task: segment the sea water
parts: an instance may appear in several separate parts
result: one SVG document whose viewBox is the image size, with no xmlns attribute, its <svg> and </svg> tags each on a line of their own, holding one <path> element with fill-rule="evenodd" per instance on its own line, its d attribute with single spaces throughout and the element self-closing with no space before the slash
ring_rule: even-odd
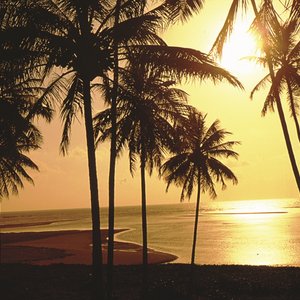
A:
<svg viewBox="0 0 300 300">
<path fill-rule="evenodd" d="M 211 202 L 202 206 L 199 217 L 197 246 L 196 251 L 196 264 L 234 264 L 300 266 L 300 200 L 292 199 L 268 200 L 227 201 Z M 178 258 L 175 262 L 180 263 L 189 263 L 190 259 L 195 215 L 195 203 L 180 203 L 169 205 L 155 205 L 147 207 L 148 237 L 149 247 L 169 253 L 175 254 Z M 89 209 L 70 209 L 61 210 L 14 212 L 1 213 L 1 232 L 22 232 L 72 230 L 85 230 L 91 228 L 91 215 Z M 128 206 L 124 207 L 116 207 L 115 228 L 129 229 L 116 235 L 116 240 L 142 243 L 141 228 L 141 208 L 137 206 Z M 101 228 L 108 228 L 108 208 L 101 208 Z"/>
</svg>

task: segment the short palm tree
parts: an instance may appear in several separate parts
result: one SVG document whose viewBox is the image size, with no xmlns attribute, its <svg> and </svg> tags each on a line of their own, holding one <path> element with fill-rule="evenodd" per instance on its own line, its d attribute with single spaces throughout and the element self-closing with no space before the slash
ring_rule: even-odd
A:
<svg viewBox="0 0 300 300">
<path fill-rule="evenodd" d="M 272 47 L 275 45 L 269 42 L 272 35 L 272 25 L 274 18 L 277 14 L 271 0 L 262 0 L 260 8 L 258 11 L 255 0 L 233 0 L 223 27 L 220 32 L 212 48 L 211 52 L 221 56 L 223 46 L 233 30 L 235 21 L 237 14 L 240 10 L 247 10 L 250 4 L 255 15 L 254 23 L 260 32 L 260 36 L 262 37 L 262 49 L 265 54 L 266 63 L 268 67 L 273 89 L 272 92 L 272 97 L 275 101 L 285 140 L 288 153 L 298 190 L 300 191 L 300 176 L 288 129 L 285 118 L 280 96 L 279 85 L 276 79 L 275 69 L 277 62 L 273 63 Z M 294 20 L 299 21 L 300 17 L 299 0 L 289 0 L 285 2 L 286 6 L 286 12 L 289 12 L 289 21 Z M 299 52 L 299 46 L 296 46 L 296 52 Z"/>
<path fill-rule="evenodd" d="M 191 265 L 195 265 L 195 255 L 197 236 L 198 221 L 200 202 L 201 191 L 204 192 L 208 191 L 212 198 L 216 198 L 215 182 L 220 182 L 223 189 L 226 188 L 225 180 L 230 180 L 236 185 L 237 179 L 233 172 L 219 159 L 232 157 L 237 158 L 238 154 L 230 149 L 239 143 L 235 141 L 224 141 L 225 137 L 230 133 L 220 127 L 220 123 L 217 119 L 212 125 L 207 128 L 205 122 L 205 117 L 199 112 L 194 109 L 191 110 L 188 118 L 185 123 L 179 125 L 177 129 L 178 135 L 178 146 L 175 150 L 172 157 L 167 160 L 161 167 L 161 174 L 167 183 L 167 190 L 172 183 L 178 186 L 182 186 L 182 190 L 180 200 L 183 201 L 186 197 L 190 199 L 195 185 L 197 188 L 197 193 L 193 241 L 191 259 Z"/>
</svg>

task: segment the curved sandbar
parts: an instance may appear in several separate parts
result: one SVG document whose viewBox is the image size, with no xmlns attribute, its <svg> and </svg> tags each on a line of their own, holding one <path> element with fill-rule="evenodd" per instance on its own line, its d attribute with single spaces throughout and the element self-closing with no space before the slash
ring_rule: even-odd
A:
<svg viewBox="0 0 300 300">
<path fill-rule="evenodd" d="M 37 265 L 62 264 L 85 264 L 90 265 L 92 256 L 92 247 L 90 246 L 92 242 L 92 234 L 90 230 L 79 231 L 75 230 L 69 231 L 34 232 L 16 233 L 1 233 L 1 263 L 27 263 Z M 115 242 L 114 261 L 115 265 L 132 265 L 141 264 L 142 260 L 142 247 L 136 244 L 125 242 Z M 156 251 L 152 249 L 148 249 L 148 260 L 150 264 L 166 263 L 175 260 L 177 257 L 171 254 Z M 105 264 L 107 260 L 107 240 L 108 230 L 104 229 L 101 233 L 103 244 L 103 258 Z M 115 233 L 123 231 L 126 229 L 118 229 Z"/>
</svg>

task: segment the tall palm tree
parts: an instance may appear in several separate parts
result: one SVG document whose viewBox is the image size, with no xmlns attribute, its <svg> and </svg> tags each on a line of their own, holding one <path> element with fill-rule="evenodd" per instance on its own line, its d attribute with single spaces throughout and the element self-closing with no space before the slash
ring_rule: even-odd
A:
<svg viewBox="0 0 300 300">
<path fill-rule="evenodd" d="M 272 60 L 271 46 L 267 42 L 271 39 L 268 37 L 270 33 L 269 30 L 272 27 L 269 21 L 273 19 L 272 15 L 276 14 L 271 0 L 262 0 L 261 9 L 258 11 L 255 0 L 233 0 L 228 14 L 223 27 L 220 32 L 212 48 L 211 52 L 221 55 L 224 44 L 232 32 L 234 27 L 234 22 L 240 9 L 247 10 L 250 4 L 255 15 L 255 22 L 260 29 L 263 40 L 263 50 L 266 55 L 266 60 L 272 84 L 274 88 L 273 93 L 283 132 L 292 168 L 298 189 L 300 192 L 300 176 L 293 149 L 285 118 L 277 83 Z M 286 1 L 290 19 L 299 20 L 300 16 L 299 4 L 299 0 L 290 0 Z"/>
<path fill-rule="evenodd" d="M 21 70 L 30 78 L 37 76 L 47 79 L 47 88 L 48 94 L 39 101 L 44 102 L 49 101 L 49 94 L 55 95 L 59 99 L 63 98 L 62 109 L 62 116 L 65 121 L 61 146 L 62 153 L 66 153 L 69 142 L 70 125 L 76 113 L 84 108 L 84 116 L 86 131 L 92 212 L 93 242 L 93 272 L 96 277 L 101 276 L 101 266 L 102 262 L 98 194 L 96 166 L 94 147 L 91 106 L 90 83 L 96 75 L 95 70 L 95 50 L 93 46 L 93 37 L 90 31 L 92 19 L 91 17 L 96 9 L 94 1 L 85 1 L 80 4 L 76 0 L 64 1 L 21 1 L 14 3 L 7 1 L 5 9 L 5 14 L 1 24 L 3 29 L 2 33 L 4 36 L 3 45 L 9 59 L 17 48 L 21 48 L 15 59 L 21 61 Z M 53 79 L 53 70 L 58 70 L 61 74 Z M 24 52 L 26 60 L 20 58 Z M 101 6 L 98 11 L 106 8 Z M 15 61 L 10 64 L 16 65 Z"/>
<path fill-rule="evenodd" d="M 300 129 L 297 116 L 299 113 L 299 105 L 297 101 L 296 91 L 300 89 L 300 80 L 299 69 L 300 53 L 299 51 L 300 43 L 297 39 L 297 35 L 299 32 L 299 19 L 289 18 L 285 23 L 281 24 L 274 10 L 273 12 L 268 15 L 269 23 L 268 35 L 265 35 L 264 38 L 268 38 L 269 55 L 271 56 L 274 69 L 275 82 L 272 83 L 261 114 L 265 115 L 268 109 L 274 111 L 274 106 L 276 102 L 274 91 L 276 87 L 281 94 L 285 89 L 287 91 L 289 106 L 295 125 L 299 142 L 300 140 Z M 251 93 L 251 99 L 254 93 L 271 81 L 271 75 L 269 73 L 255 86 Z M 252 28 L 255 31 L 256 35 L 262 38 L 261 31 L 258 22 L 254 22 Z M 265 66 L 267 64 L 267 60 L 265 56 L 257 58 L 250 58 Z"/>
<path fill-rule="evenodd" d="M 115 179 L 116 153 L 116 115 L 119 78 L 119 44 L 117 39 L 114 39 L 113 44 L 113 83 L 110 100 L 111 100 L 111 125 L 112 129 L 111 139 L 110 158 L 109 181 L 109 204 L 108 229 L 109 227 L 108 236 L 108 249 L 107 262 L 108 266 L 107 271 L 107 285 L 108 299 L 112 299 L 113 285 L 113 276 L 114 254 L 113 255 L 114 247 L 114 219 L 115 197 Z M 113 31 L 115 36 L 117 36 L 120 19 L 121 0 L 117 0 L 115 4 L 114 15 L 114 26 Z"/>
<path fill-rule="evenodd" d="M 233 172 L 219 159 L 232 157 L 237 158 L 238 154 L 230 149 L 239 143 L 235 141 L 224 141 L 225 137 L 230 133 L 220 127 L 220 123 L 217 119 L 212 125 L 207 128 L 205 122 L 205 117 L 199 112 L 195 110 L 190 110 L 189 116 L 184 125 L 180 125 L 177 129 L 179 137 L 178 147 L 171 158 L 164 163 L 161 168 L 161 173 L 164 179 L 167 183 L 167 190 L 172 183 L 178 186 L 182 186 L 182 190 L 180 199 L 182 202 L 186 196 L 190 200 L 195 184 L 197 187 L 195 218 L 193 239 L 191 259 L 191 265 L 195 265 L 195 254 L 197 238 L 198 221 L 200 202 L 201 191 L 204 192 L 208 191 L 211 197 L 214 198 L 217 196 L 214 181 L 222 184 L 222 189 L 226 188 L 225 180 L 230 180 L 236 185 L 237 179 Z"/>
<path fill-rule="evenodd" d="M 129 66 L 125 69 L 120 70 L 119 94 L 118 104 L 116 112 L 117 118 L 116 131 L 116 149 L 118 154 L 127 144 L 129 151 L 130 171 L 133 176 L 135 171 L 135 167 L 138 157 L 140 162 L 141 182 L 142 229 L 143 251 L 143 256 L 142 258 L 144 274 L 144 287 L 146 287 L 147 277 L 148 251 L 147 224 L 146 193 L 146 169 L 151 176 L 154 166 L 160 166 L 165 149 L 174 145 L 174 128 L 172 125 L 176 119 L 177 122 L 187 110 L 186 105 L 187 97 L 186 93 L 172 86 L 176 83 L 162 78 L 160 73 L 154 70 L 152 71 L 144 66 L 140 67 L 134 59 Z M 108 109 L 98 114 L 95 118 L 95 131 L 98 136 L 98 143 L 105 140 L 113 135 L 112 126 L 110 121 L 112 109 Z"/>
</svg>

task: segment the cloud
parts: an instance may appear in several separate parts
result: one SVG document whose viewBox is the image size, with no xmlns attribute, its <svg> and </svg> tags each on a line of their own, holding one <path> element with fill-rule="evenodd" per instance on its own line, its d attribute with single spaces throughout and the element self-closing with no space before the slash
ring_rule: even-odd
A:
<svg viewBox="0 0 300 300">
<path fill-rule="evenodd" d="M 69 157 L 77 159 L 78 158 L 85 158 L 87 157 L 87 153 L 86 149 L 80 147 L 76 147 L 70 151 L 68 155 Z"/>
<path fill-rule="evenodd" d="M 120 179 L 119 182 L 121 184 L 126 184 L 127 182 L 127 178 L 122 178 L 124 179 Z"/>
</svg>

